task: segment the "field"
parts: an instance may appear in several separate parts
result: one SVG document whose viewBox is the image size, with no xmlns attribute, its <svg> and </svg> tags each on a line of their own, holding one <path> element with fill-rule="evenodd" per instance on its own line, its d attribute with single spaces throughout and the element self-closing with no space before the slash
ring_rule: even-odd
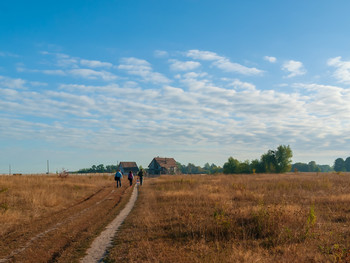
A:
<svg viewBox="0 0 350 263">
<path fill-rule="evenodd" d="M 164 176 L 149 181 L 141 188 L 138 202 L 133 212 L 127 219 L 115 241 L 115 246 L 109 255 L 108 262 L 350 262 L 350 174 L 325 174 L 254 175 L 224 175 L 212 176 L 208 175 L 188 176 Z"/>
<path fill-rule="evenodd" d="M 58 178 L 57 176 L 35 175 L 31 176 L 0 176 L 0 262 L 76 262 L 82 257 L 92 241 L 101 231 L 119 212 L 127 201 L 131 190 L 124 181 L 123 187 L 116 190 L 112 175 L 69 176 L 65 178 Z"/>
<path fill-rule="evenodd" d="M 156 178 L 146 178 L 144 185 L 139 188 L 139 196 L 134 208 L 125 221 L 114 240 L 114 244 L 104 262 L 350 262 L 350 174 L 340 173 L 331 173 L 321 174 L 306 173 L 302 174 L 215 175 L 197 175 L 163 176 Z M 122 188 L 116 189 L 112 176 L 70 176 L 64 179 L 53 176 L 0 176 L 0 262 L 78 262 L 94 239 L 108 223 L 117 215 L 129 198 L 131 190 L 124 179 Z"/>
</svg>

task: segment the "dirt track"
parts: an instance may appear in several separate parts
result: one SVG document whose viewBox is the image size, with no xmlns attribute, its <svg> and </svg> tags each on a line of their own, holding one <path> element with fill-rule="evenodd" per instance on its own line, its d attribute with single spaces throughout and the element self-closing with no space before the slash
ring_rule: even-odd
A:
<svg viewBox="0 0 350 263">
<path fill-rule="evenodd" d="M 108 223 L 114 219 L 128 200 L 133 188 L 127 187 L 125 183 L 122 188 L 117 189 L 111 185 L 100 189 L 90 196 L 66 209 L 36 221 L 34 224 L 19 228 L 15 231 L 8 233 L 2 237 L 2 244 L 9 244 L 1 246 L 0 253 L 0 263 L 7 262 L 77 262 L 82 257 L 92 241 L 104 228 Z"/>
</svg>

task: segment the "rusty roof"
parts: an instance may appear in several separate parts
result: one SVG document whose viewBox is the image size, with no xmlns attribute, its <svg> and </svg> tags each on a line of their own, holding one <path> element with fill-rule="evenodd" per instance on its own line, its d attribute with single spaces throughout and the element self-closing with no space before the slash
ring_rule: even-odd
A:
<svg viewBox="0 0 350 263">
<path fill-rule="evenodd" d="M 157 162 L 160 166 L 169 169 L 167 168 L 175 167 L 177 166 L 176 162 L 174 158 L 159 157 L 155 157 L 154 160 L 157 161 Z"/>
<path fill-rule="evenodd" d="M 138 167 L 136 163 L 137 162 L 121 162 L 120 161 L 119 166 L 122 166 L 124 168 L 131 168 Z"/>
</svg>

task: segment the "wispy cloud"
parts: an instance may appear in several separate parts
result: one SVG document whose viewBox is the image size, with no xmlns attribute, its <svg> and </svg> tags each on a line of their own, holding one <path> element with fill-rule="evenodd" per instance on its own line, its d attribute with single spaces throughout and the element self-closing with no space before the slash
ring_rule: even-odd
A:
<svg viewBox="0 0 350 263">
<path fill-rule="evenodd" d="M 277 58 L 272 56 L 264 56 L 264 60 L 265 60 L 271 63 L 275 63 L 277 60 Z"/>
<path fill-rule="evenodd" d="M 152 68 L 150 63 L 145 60 L 132 57 L 128 58 L 124 58 L 121 60 L 121 64 L 117 67 L 119 68 L 117 69 L 124 70 L 129 74 L 134 75 L 141 77 L 143 81 L 158 84 L 165 84 L 170 82 L 170 80 L 166 77 L 160 73 L 156 72 L 154 72 Z"/>
<path fill-rule="evenodd" d="M 114 65 L 113 64 L 108 62 L 103 62 L 95 60 L 91 60 L 81 59 L 80 62 L 81 65 L 93 68 L 97 68 L 101 67 L 110 68 Z"/>
<path fill-rule="evenodd" d="M 290 78 L 297 76 L 303 75 L 306 74 L 306 71 L 304 67 L 302 62 L 293 60 L 291 60 L 284 62 L 284 64 L 282 66 L 282 70 L 286 71 L 290 73 L 287 77 Z"/>
<path fill-rule="evenodd" d="M 245 75 L 259 75 L 263 73 L 263 71 L 253 67 L 254 68 L 247 67 L 237 63 L 232 62 L 227 58 L 220 56 L 213 52 L 207 51 L 193 50 L 189 50 L 186 55 L 188 57 L 195 59 L 207 61 L 213 61 L 212 65 L 226 72 L 234 72 Z"/>
<path fill-rule="evenodd" d="M 350 90 L 336 85 L 327 85 L 312 83 L 287 83 L 282 90 L 264 86 L 248 73 L 241 77 L 232 76 L 232 71 L 223 70 L 217 74 L 218 62 L 226 59 L 213 52 L 193 50 L 188 52 L 189 56 L 184 60 L 183 53 L 173 53 L 167 57 L 154 59 L 158 64 L 134 57 L 121 59 L 117 67 L 106 65 L 99 60 L 87 60 L 85 68 L 81 68 L 83 59 L 71 60 L 69 55 L 63 56 L 67 63 L 58 64 L 54 55 L 52 64 L 46 65 L 48 69 L 39 69 L 31 70 L 23 68 L 16 73 L 22 78 L 0 77 L 0 135 L 8 141 L 27 140 L 38 140 L 47 142 L 51 145 L 62 145 L 76 148 L 87 148 L 99 151 L 105 149 L 112 144 L 127 151 L 136 146 L 143 146 L 156 155 L 166 144 L 171 150 L 182 154 L 184 149 L 189 151 L 188 155 L 199 152 L 210 156 L 214 151 L 225 159 L 233 150 L 248 149 L 259 152 L 282 143 L 287 143 L 298 149 L 312 149 L 314 153 L 332 149 L 328 144 L 343 149 L 350 143 L 350 96 Z M 304 72 L 302 63 L 285 63 L 285 69 L 289 75 L 295 76 Z M 340 57 L 327 62 L 331 66 L 346 67 Z M 40 76 L 51 81 L 46 83 L 39 82 Z M 158 67 L 162 69 L 162 74 L 157 72 Z M 27 79 L 28 73 L 35 73 Z M 46 75 L 62 76 L 53 78 Z M 34 63 L 33 67 L 43 67 Z"/>
<path fill-rule="evenodd" d="M 158 58 L 164 58 L 169 56 L 167 55 L 169 55 L 167 51 L 161 50 L 158 50 L 154 51 L 154 56 Z"/>
<path fill-rule="evenodd" d="M 339 82 L 349 84 L 350 82 L 350 61 L 342 61 L 342 57 L 338 56 L 339 57 L 335 57 L 328 60 L 328 65 L 336 68 L 336 69 L 333 75 Z"/>
<path fill-rule="evenodd" d="M 74 76 L 80 77 L 88 79 L 102 79 L 106 81 L 109 81 L 117 79 L 117 76 L 109 72 L 105 71 L 98 71 L 90 69 L 73 69 L 69 71 L 68 72 L 68 73 Z"/>
<path fill-rule="evenodd" d="M 170 64 L 170 69 L 174 71 L 188 71 L 193 70 L 201 66 L 202 65 L 198 62 L 194 61 L 180 61 L 175 59 L 171 59 L 168 61 L 172 64 Z"/>
<path fill-rule="evenodd" d="M 24 80 L 20 78 L 11 78 L 3 76 L 0 76 L 0 87 L 3 87 L 13 89 L 24 89 L 27 81 Z"/>
</svg>

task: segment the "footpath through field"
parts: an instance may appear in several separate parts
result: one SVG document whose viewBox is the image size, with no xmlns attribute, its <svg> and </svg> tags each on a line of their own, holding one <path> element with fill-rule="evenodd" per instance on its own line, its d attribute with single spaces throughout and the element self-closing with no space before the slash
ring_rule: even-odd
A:
<svg viewBox="0 0 350 263">
<path fill-rule="evenodd" d="M 91 248 L 87 251 L 87 255 L 82 262 L 96 262 L 102 257 L 110 243 L 113 236 L 120 225 L 131 209 L 137 197 L 137 187 L 132 188 L 124 184 L 122 188 L 116 189 L 114 183 L 113 186 L 105 186 L 101 188 L 93 194 L 82 201 L 71 206 L 59 212 L 37 220 L 30 225 L 22 226 L 15 230 L 5 234 L 1 237 L 0 256 L 0 263 L 15 262 L 27 263 L 38 262 L 76 262 L 81 259 L 94 238 L 103 231 L 101 235 L 94 241 Z M 128 202 L 125 208 L 121 210 L 127 201 Z"/>
<path fill-rule="evenodd" d="M 132 209 L 134 205 L 138 195 L 138 185 L 136 185 L 133 190 L 132 194 L 126 206 L 120 213 L 106 228 L 94 241 L 91 246 L 87 251 L 87 255 L 81 260 L 82 263 L 86 263 L 99 262 L 103 259 L 106 254 L 108 248 L 112 246 L 112 240 L 116 232 L 121 225 Z"/>
</svg>

